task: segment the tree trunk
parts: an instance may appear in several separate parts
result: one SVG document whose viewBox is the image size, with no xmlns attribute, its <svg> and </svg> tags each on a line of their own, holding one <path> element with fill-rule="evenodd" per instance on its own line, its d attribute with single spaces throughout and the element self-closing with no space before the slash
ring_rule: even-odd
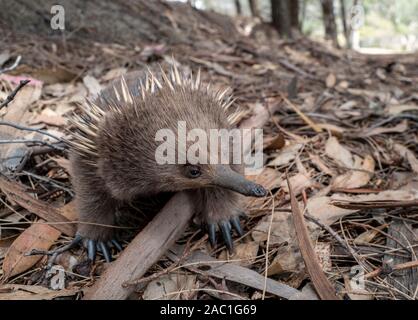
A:
<svg viewBox="0 0 418 320">
<path fill-rule="evenodd" d="M 249 0 L 249 5 L 251 12 L 252 16 L 255 17 L 260 17 L 260 14 L 258 8 L 258 1 L 256 0 Z"/>
<path fill-rule="evenodd" d="M 345 0 L 340 0 L 340 7 L 341 11 L 340 11 L 343 28 L 344 35 L 346 42 L 346 46 L 347 48 L 351 48 L 351 39 L 350 32 L 349 28 L 347 24 L 347 17 L 345 4 Z"/>
<path fill-rule="evenodd" d="M 235 0 L 235 4 L 236 10 L 237 15 L 241 15 L 242 14 L 242 10 L 240 0 Z"/>
<path fill-rule="evenodd" d="M 290 15 L 291 27 L 295 29 L 300 31 L 299 14 L 299 0 L 288 0 Z"/>
<path fill-rule="evenodd" d="M 334 7 L 333 0 L 321 0 L 322 11 L 323 15 L 323 20 L 325 28 L 325 38 L 332 41 L 332 42 L 335 47 L 339 47 L 337 36 L 337 29 L 334 11 Z"/>
<path fill-rule="evenodd" d="M 282 36 L 290 38 L 292 37 L 291 30 L 290 10 L 288 0 L 271 0 L 271 7 L 272 21 L 273 25 L 279 33 Z"/>
</svg>

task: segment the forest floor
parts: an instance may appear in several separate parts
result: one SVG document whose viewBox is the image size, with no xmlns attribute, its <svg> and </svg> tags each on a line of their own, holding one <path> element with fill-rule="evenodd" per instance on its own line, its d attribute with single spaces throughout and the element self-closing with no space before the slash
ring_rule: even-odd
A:
<svg viewBox="0 0 418 320">
<path fill-rule="evenodd" d="M 34 249 L 49 250 L 69 243 L 74 233 L 77 216 L 72 203 L 73 197 L 66 146 L 60 141 L 68 135 L 68 117 L 86 97 L 95 94 L 110 81 L 132 70 L 144 69 L 146 65 L 176 63 L 187 69 L 202 69 L 202 80 L 220 88 L 230 86 L 239 106 L 245 111 L 240 122 L 243 128 L 263 127 L 265 164 L 261 174 L 251 177 L 270 191 L 270 195 L 262 199 L 250 199 L 246 204 L 249 219 L 244 222 L 245 236 L 235 240 L 236 253 L 230 256 L 224 247 L 210 248 L 204 235 L 190 225 L 179 243 L 187 245 L 188 251 L 177 261 L 166 254 L 135 284 L 134 297 L 142 299 L 203 299 L 324 298 L 330 289 L 335 291 L 338 298 L 363 299 L 418 299 L 418 91 L 418 68 L 416 55 L 369 56 L 346 50 L 338 50 L 302 37 L 292 40 L 282 40 L 266 26 L 244 36 L 244 21 L 210 13 L 203 13 L 184 5 L 170 5 L 157 2 L 141 2 L 141 10 L 131 14 L 153 15 L 159 26 L 145 28 L 147 33 L 132 34 L 132 41 L 94 40 L 94 32 L 87 28 L 62 36 L 24 33 L 3 29 L 0 44 L 0 105 L 24 78 L 30 80 L 5 107 L 0 107 L 0 274 L 0 299 L 52 299 L 60 297 L 81 297 L 84 290 L 93 285 L 108 266 L 101 257 L 93 268 L 84 266 L 85 251 L 79 247 L 60 255 L 52 269 L 47 270 L 47 257 L 25 255 Z M 223 261 L 220 267 L 209 269 L 193 267 L 186 261 L 198 253 Z M 234 277 L 233 272 L 239 272 L 246 276 Z M 318 280 L 313 274 L 324 275 Z"/>
</svg>

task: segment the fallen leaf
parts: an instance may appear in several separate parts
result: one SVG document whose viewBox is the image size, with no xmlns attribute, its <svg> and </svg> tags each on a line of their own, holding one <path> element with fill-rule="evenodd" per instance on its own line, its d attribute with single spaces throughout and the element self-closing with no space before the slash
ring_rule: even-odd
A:
<svg viewBox="0 0 418 320">
<path fill-rule="evenodd" d="M 276 188 L 280 187 L 280 185 L 282 181 L 281 176 L 282 178 L 282 174 L 278 171 L 271 168 L 269 168 L 265 167 L 260 174 L 259 174 L 255 176 L 248 176 L 247 178 L 250 180 L 262 185 L 262 186 L 268 190 L 276 189 Z"/>
<path fill-rule="evenodd" d="M 196 275 L 180 274 L 173 274 L 164 275 L 155 280 L 151 281 L 147 286 L 144 292 L 143 297 L 144 300 L 171 300 L 186 299 L 194 294 L 193 292 L 177 293 L 178 291 L 194 289 L 197 288 Z"/>
<path fill-rule="evenodd" d="M 39 255 L 29 256 L 24 255 L 33 249 L 42 250 L 48 250 L 53 242 L 55 242 L 59 237 L 61 233 L 57 230 L 45 224 L 33 224 L 31 227 L 23 231 L 10 247 L 7 252 L 3 264 L 3 270 L 6 278 L 10 278 L 27 270 L 40 260 L 43 257 Z"/>
<path fill-rule="evenodd" d="M 334 160 L 339 164 L 343 166 L 348 168 L 352 168 L 354 164 L 354 161 L 351 152 L 342 146 L 335 137 L 331 136 L 329 138 L 326 143 L 325 150 L 326 155 L 333 159 Z"/>
<path fill-rule="evenodd" d="M 418 160 L 415 156 L 413 152 L 404 146 L 400 144 L 395 144 L 394 147 L 395 151 L 402 157 L 407 159 L 412 169 L 412 171 L 418 174 Z"/>
<path fill-rule="evenodd" d="M 336 82 L 336 76 L 332 73 L 330 73 L 326 78 L 325 83 L 327 88 L 331 88 L 335 86 Z"/>
<path fill-rule="evenodd" d="M 46 224 L 42 224 L 43 220 L 39 219 L 37 224 L 33 224 L 19 235 L 12 243 L 7 252 L 3 262 L 3 270 L 6 277 L 11 277 L 27 270 L 39 261 L 43 257 L 39 255 L 29 256 L 24 255 L 34 249 L 43 250 L 49 250 L 49 249 L 59 237 L 61 233 L 56 229 Z M 62 215 L 71 220 L 75 220 L 77 216 L 75 209 L 74 203 L 70 203 L 59 209 Z"/>
<path fill-rule="evenodd" d="M 98 80 L 92 76 L 88 75 L 87 75 L 83 78 L 83 82 L 84 84 L 87 88 L 90 96 L 96 96 L 102 89 L 102 88 Z"/>
<path fill-rule="evenodd" d="M 79 290 L 78 288 L 58 290 L 52 290 L 41 286 L 31 285 L 5 284 L 0 286 L 0 300 L 51 300 L 60 297 L 67 297 L 75 295 Z"/>
<path fill-rule="evenodd" d="M 302 148 L 303 144 L 299 143 L 294 143 L 284 147 L 284 148 L 279 151 L 279 155 L 268 163 L 267 166 L 280 166 L 288 164 L 295 159 L 301 148 Z"/>
<path fill-rule="evenodd" d="M 406 111 L 416 111 L 418 110 L 418 106 L 416 105 L 408 105 L 403 104 L 399 105 L 390 105 L 386 108 L 385 112 L 391 115 L 396 115 Z"/>
<path fill-rule="evenodd" d="M 307 202 L 307 212 L 312 216 L 319 220 L 322 223 L 326 225 L 330 225 L 342 217 L 343 217 L 356 211 L 357 210 L 353 210 L 345 209 L 334 206 L 330 203 L 332 197 L 325 196 L 317 197 L 309 198 Z"/>
<path fill-rule="evenodd" d="M 259 242 L 253 241 L 246 243 L 240 243 L 235 247 L 235 251 L 234 255 L 230 256 L 229 259 L 233 259 L 236 264 L 245 266 L 250 264 L 254 262 L 257 256 L 257 255 L 259 248 Z M 228 260 L 228 259 L 226 251 L 226 250 L 222 251 L 218 258 L 220 260 Z M 235 261 L 236 260 L 243 260 L 241 261 Z"/>
<path fill-rule="evenodd" d="M 103 81 L 109 81 L 120 77 L 125 74 L 126 74 L 127 70 L 127 68 L 119 67 L 121 68 L 115 68 L 108 71 L 102 78 Z"/>
<path fill-rule="evenodd" d="M 292 185 L 295 195 L 297 195 L 301 193 L 304 189 L 314 186 L 314 183 L 309 176 L 302 173 L 298 173 L 290 178 L 289 179 Z M 289 190 L 286 181 L 282 181 L 281 186 L 284 192 L 289 193 Z"/>
<path fill-rule="evenodd" d="M 332 270 L 331 253 L 331 244 L 327 242 L 317 242 L 314 249 L 316 254 L 318 258 L 319 263 L 324 271 L 330 272 Z"/>
<path fill-rule="evenodd" d="M 354 156 L 355 161 L 354 162 L 353 168 L 358 170 L 350 170 L 344 174 L 336 177 L 332 184 L 332 189 L 341 189 L 343 188 L 352 189 L 361 187 L 367 184 L 370 180 L 374 173 L 375 166 L 375 162 L 373 158 L 368 154 L 363 161 L 358 156 Z"/>
<path fill-rule="evenodd" d="M 312 154 L 309 153 L 309 156 L 313 164 L 322 172 L 327 174 L 331 176 L 333 176 L 336 174 L 328 167 L 327 167 L 320 157 L 318 155 Z"/>
<path fill-rule="evenodd" d="M 49 125 L 57 126 L 61 126 L 64 127 L 67 123 L 67 119 L 62 116 L 58 114 L 54 111 L 48 108 L 46 108 L 38 115 L 37 115 L 32 119 L 28 123 L 32 125 L 42 123 Z"/>
<path fill-rule="evenodd" d="M 375 135 L 387 133 L 400 133 L 404 132 L 408 129 L 408 125 L 406 120 L 403 121 L 395 126 L 387 128 L 385 127 L 378 127 L 366 132 L 363 134 L 361 135 L 364 136 L 369 137 Z"/>
<path fill-rule="evenodd" d="M 266 145 L 265 149 L 268 150 L 275 150 L 283 148 L 285 145 L 285 141 L 284 136 L 280 133 L 275 136 L 269 141 L 265 141 L 268 139 L 265 139 L 264 143 L 266 143 Z"/>
</svg>

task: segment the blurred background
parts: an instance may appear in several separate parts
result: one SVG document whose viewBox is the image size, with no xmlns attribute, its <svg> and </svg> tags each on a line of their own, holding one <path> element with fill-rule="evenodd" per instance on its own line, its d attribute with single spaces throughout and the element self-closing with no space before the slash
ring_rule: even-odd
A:
<svg viewBox="0 0 418 320">
<path fill-rule="evenodd" d="M 327 38 L 341 46 L 350 47 L 365 53 L 369 52 L 376 53 L 411 52 L 418 48 L 418 24 L 417 20 L 418 0 L 398 0 L 394 1 L 386 0 L 381 1 L 376 0 L 268 0 L 182 0 L 182 2 L 188 2 L 196 8 L 207 10 L 213 10 L 217 12 L 233 16 L 254 17 L 265 23 L 273 23 L 279 32 L 286 34 L 290 33 L 286 26 L 288 25 L 302 33 L 317 40 Z M 328 24 L 325 30 L 324 24 Z"/>
</svg>

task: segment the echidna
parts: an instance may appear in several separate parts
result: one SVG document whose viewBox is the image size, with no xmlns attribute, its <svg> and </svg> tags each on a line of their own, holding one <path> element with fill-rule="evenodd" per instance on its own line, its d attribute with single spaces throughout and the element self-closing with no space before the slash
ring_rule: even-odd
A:
<svg viewBox="0 0 418 320">
<path fill-rule="evenodd" d="M 239 202 L 239 193 L 248 196 L 262 197 L 266 195 L 266 191 L 262 186 L 245 179 L 242 173 L 244 165 L 228 164 L 181 163 L 177 164 L 158 164 L 155 157 L 157 147 L 162 143 L 155 140 L 157 130 L 168 129 L 177 134 L 179 122 L 185 122 L 188 129 L 197 128 L 209 133 L 210 129 L 232 129 L 238 116 L 229 109 L 232 99 L 228 91 L 216 91 L 200 82 L 200 70 L 195 77 L 185 76 L 174 66 L 168 74 L 162 69 L 156 73 L 148 71 L 145 79 L 123 77 L 101 92 L 95 101 L 87 101 L 81 108 L 83 113 L 72 118 L 76 129 L 71 142 L 72 150 L 70 158 L 76 195 L 76 204 L 80 217 L 78 229 L 78 239 L 87 239 L 88 257 L 94 261 L 96 253 L 96 246 L 100 247 L 107 261 L 111 260 L 107 245 L 112 243 L 118 246 L 113 228 L 99 225 L 114 225 L 116 208 L 138 196 L 144 197 L 156 195 L 160 193 L 188 190 L 195 193 L 196 217 L 206 226 L 212 246 L 216 244 L 215 234 L 218 226 L 222 234 L 227 247 L 232 252 L 233 246 L 231 238 L 232 226 L 238 233 L 243 234 L 238 216 L 242 213 Z M 208 152 L 222 152 L 222 150 L 208 150 Z"/>
</svg>

